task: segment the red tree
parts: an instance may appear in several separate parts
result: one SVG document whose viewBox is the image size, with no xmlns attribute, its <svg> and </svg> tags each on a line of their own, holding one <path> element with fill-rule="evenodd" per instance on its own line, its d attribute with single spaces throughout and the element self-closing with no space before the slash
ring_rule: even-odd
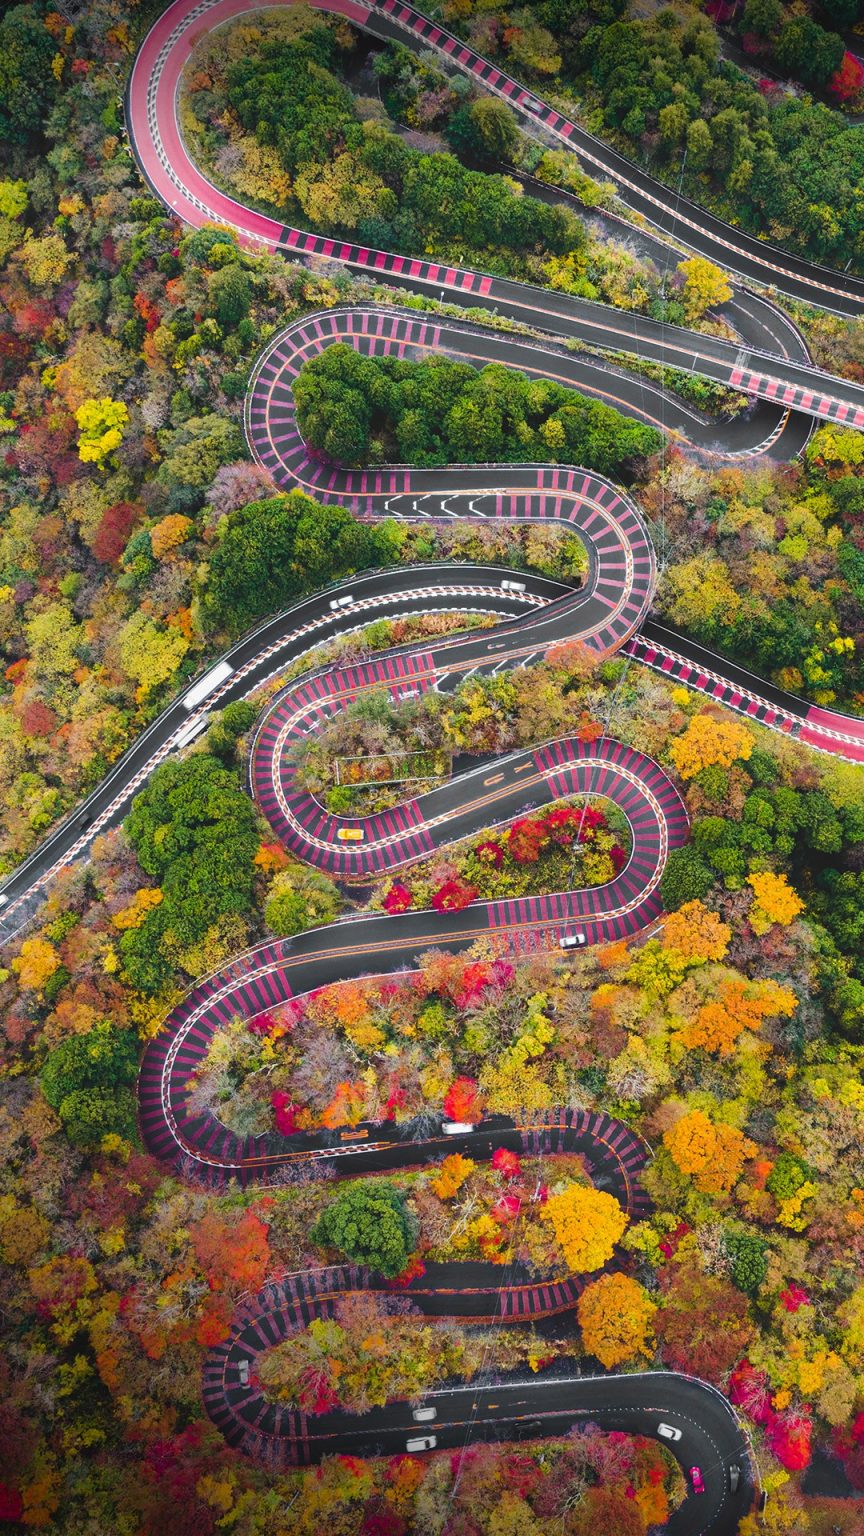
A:
<svg viewBox="0 0 864 1536">
<path fill-rule="evenodd" d="M 828 89 L 841 101 L 849 101 L 858 95 L 864 87 L 864 65 L 852 52 L 846 51 L 838 69 L 830 79 Z"/>
<path fill-rule="evenodd" d="M 123 553 L 130 536 L 141 514 L 141 505 L 121 501 L 106 509 L 93 537 L 91 548 L 94 557 L 104 563 L 115 563 Z"/>
<path fill-rule="evenodd" d="M 444 1100 L 444 1113 L 447 1118 L 454 1121 L 472 1122 L 481 1112 L 478 1084 L 472 1079 L 465 1077 L 459 1077 L 452 1083 Z"/>
</svg>

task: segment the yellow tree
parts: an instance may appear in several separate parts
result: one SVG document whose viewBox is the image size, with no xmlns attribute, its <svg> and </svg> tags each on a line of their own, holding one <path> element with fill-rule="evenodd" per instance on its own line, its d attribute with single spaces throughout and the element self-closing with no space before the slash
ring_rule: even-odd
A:
<svg viewBox="0 0 864 1536">
<path fill-rule="evenodd" d="M 21 248 L 20 257 L 30 282 L 34 288 L 51 291 L 61 282 L 74 257 L 68 250 L 61 236 L 55 233 L 38 238 L 29 233 Z"/>
<path fill-rule="evenodd" d="M 11 968 L 17 974 L 20 987 L 24 990 L 41 991 L 45 984 L 60 966 L 60 957 L 52 944 L 47 940 L 38 935 L 24 941 L 19 955 L 12 960 Z"/>
<path fill-rule="evenodd" d="M 193 520 L 181 514 L 169 514 L 151 529 L 151 546 L 154 559 L 161 559 L 170 554 L 187 540 L 194 527 Z"/>
<path fill-rule="evenodd" d="M 430 1186 L 440 1200 L 451 1199 L 458 1191 L 474 1169 L 475 1165 L 472 1159 L 465 1157 L 461 1154 L 457 1153 L 446 1157 L 440 1166 L 435 1177 L 430 1180 Z"/>
<path fill-rule="evenodd" d="M 390 218 L 397 209 L 395 195 L 379 176 L 364 166 L 359 157 L 351 153 L 342 153 L 331 163 L 305 167 L 296 178 L 294 192 L 305 213 L 319 224 L 352 229 L 364 218 Z"/>
<path fill-rule="evenodd" d="M 118 634 L 118 651 L 123 671 L 138 683 L 138 697 L 142 699 L 174 675 L 189 647 L 189 643 L 178 630 L 159 628 L 140 608 L 128 620 Z"/>
<path fill-rule="evenodd" d="M 12 219 L 18 218 L 26 209 L 28 200 L 27 184 L 22 180 L 0 180 L 0 216 Z"/>
<path fill-rule="evenodd" d="M 683 1115 L 672 1128 L 664 1133 L 663 1142 L 680 1171 L 693 1178 L 696 1188 L 705 1193 L 722 1193 L 729 1190 L 738 1178 L 746 1158 L 755 1156 L 757 1147 L 734 1127 L 721 1123 L 715 1125 L 703 1111 L 696 1109 Z"/>
<path fill-rule="evenodd" d="M 752 928 L 758 934 L 764 934 L 774 925 L 788 926 L 804 909 L 804 903 L 790 884 L 786 876 L 768 871 L 748 876 L 748 882 L 754 892 L 755 899 L 749 915 Z"/>
<path fill-rule="evenodd" d="M 142 925 L 150 911 L 164 900 L 161 888 L 144 888 L 138 889 L 129 905 L 114 914 L 112 920 L 113 926 L 121 931 L 136 929 Z"/>
<path fill-rule="evenodd" d="M 640 1355 L 650 1358 L 653 1318 L 657 1308 L 645 1289 L 636 1280 L 619 1273 L 601 1277 L 587 1286 L 578 1301 L 578 1318 L 586 1351 L 595 1356 L 608 1370 Z"/>
<path fill-rule="evenodd" d="M 691 322 L 700 319 L 708 309 L 726 303 L 732 297 L 732 289 L 723 271 L 705 258 L 695 256 L 679 263 L 677 270 L 684 278 L 683 297 L 686 315 Z"/>
<path fill-rule="evenodd" d="M 712 766 L 731 767 L 734 762 L 748 760 L 753 750 L 753 739 L 746 727 L 738 721 L 716 718 L 712 715 L 702 713 L 692 718 L 685 732 L 671 743 L 670 752 L 674 765 L 683 779 L 692 778 L 703 769 Z"/>
<path fill-rule="evenodd" d="M 128 409 L 123 402 L 105 398 L 85 400 L 75 413 L 76 421 L 80 430 L 78 442 L 79 459 L 85 463 L 95 463 L 101 468 L 121 444 L 124 428 L 128 421 Z"/>
<path fill-rule="evenodd" d="M 663 936 L 663 949 L 672 950 L 683 959 L 693 964 L 722 960 L 727 952 L 732 935 L 731 929 L 713 912 L 704 906 L 700 900 L 694 900 L 686 903 L 666 918 Z"/>
<path fill-rule="evenodd" d="M 795 993 L 771 980 L 749 982 L 741 977 L 732 977 L 720 984 L 716 996 L 701 1006 L 694 1017 L 681 1031 L 681 1039 L 688 1047 L 698 1047 L 723 1055 L 731 1055 L 738 1037 L 746 1028 L 757 1032 L 764 1019 L 771 1017 L 791 1017 L 797 1008 L 798 999 Z"/>
<path fill-rule="evenodd" d="M 710 619 L 725 625 L 733 622 L 741 606 L 741 595 L 732 582 L 728 568 L 723 560 L 709 551 L 703 551 L 687 560 L 670 565 L 666 578 L 666 584 L 671 601 L 668 611 L 674 622 L 683 627 L 702 627 Z"/>
<path fill-rule="evenodd" d="M 551 1227 L 566 1265 L 571 1272 L 591 1272 L 601 1268 L 611 1257 L 628 1224 L 628 1216 L 612 1195 L 589 1186 L 572 1183 L 550 1196 L 541 1211 L 541 1219 Z"/>
</svg>

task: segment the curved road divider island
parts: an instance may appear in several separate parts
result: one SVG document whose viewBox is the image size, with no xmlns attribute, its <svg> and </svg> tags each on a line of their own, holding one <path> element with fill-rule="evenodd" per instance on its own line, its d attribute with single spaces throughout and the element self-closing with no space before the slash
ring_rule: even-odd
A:
<svg viewBox="0 0 864 1536">
<path fill-rule="evenodd" d="M 167 207 L 190 224 L 227 223 L 245 245 L 335 261 L 391 284 L 492 309 L 549 333 L 549 341 L 521 340 L 457 321 L 372 305 L 305 316 L 273 339 L 259 359 L 246 401 L 246 431 L 251 451 L 285 488 L 299 485 L 364 517 L 556 519 L 577 531 L 589 554 L 588 580 L 579 592 L 536 576 L 507 591 L 498 571 L 474 567 L 411 568 L 360 575 L 261 625 L 160 716 L 82 807 L 4 884 L 0 922 L 8 937 L 55 870 L 83 853 L 97 831 L 113 822 L 159 760 L 205 728 L 212 707 L 243 697 L 320 643 L 375 617 L 453 607 L 503 618 L 494 630 L 395 649 L 359 666 L 309 673 L 279 694 L 258 726 L 250 768 L 252 791 L 280 840 L 298 856 L 347 881 L 377 877 L 481 827 L 562 797 L 600 795 L 615 802 L 629 821 L 632 849 L 626 866 L 605 887 L 475 904 L 460 913 L 369 914 L 257 946 L 195 985 L 147 1047 L 138 1083 L 142 1132 L 152 1153 L 214 1188 L 269 1180 L 298 1165 L 324 1165 L 338 1174 L 376 1173 L 437 1160 L 455 1147 L 442 1125 L 416 1140 L 410 1126 L 366 1124 L 361 1142 L 334 1133 L 237 1137 L 210 1114 L 192 1110 L 187 1088 L 215 1032 L 234 1018 L 249 1019 L 328 983 L 410 967 L 424 948 L 464 949 L 480 938 L 519 953 L 571 939 L 581 946 L 636 935 L 661 917 L 659 883 L 669 853 L 688 838 L 687 814 L 676 788 L 656 763 L 605 735 L 591 744 L 571 737 L 511 755 L 365 820 L 332 816 L 294 781 L 288 748 L 368 688 L 387 688 L 394 700 L 452 686 L 468 674 L 529 664 L 552 646 L 576 640 L 600 655 L 624 654 L 813 747 L 864 763 L 864 721 L 810 706 L 649 621 L 656 565 L 647 527 L 631 498 L 593 472 L 550 464 L 346 471 L 311 454 L 296 427 L 292 384 L 304 360 L 339 340 L 373 356 L 446 352 L 477 364 L 500 360 L 587 391 L 651 420 L 620 378 L 568 353 L 561 343 L 573 337 L 703 375 L 768 402 L 761 416 L 713 427 L 640 382 L 639 391 L 657 401 L 662 421 L 703 448 L 745 456 L 799 452 L 813 419 L 864 429 L 864 386 L 828 377 L 813 366 L 796 331 L 758 298 L 741 315 L 774 345 L 733 344 L 489 275 L 368 249 L 284 226 L 220 193 L 197 169 L 179 133 L 176 102 L 181 72 L 199 35 L 257 7 L 248 0 L 176 0 L 150 30 L 134 63 L 126 98 L 129 137 L 145 178 Z M 744 1432 L 726 1398 L 705 1383 L 668 1371 L 566 1378 L 554 1370 L 494 1385 L 461 1383 L 424 1395 L 435 1416 L 430 1448 L 463 1447 L 472 1439 L 564 1434 L 582 1421 L 649 1436 L 670 1421 L 681 1433 L 669 1446 L 684 1471 L 689 1493 L 668 1523 L 669 1533 L 734 1533 L 759 1484 Z M 328 1316 L 339 1294 L 380 1284 L 365 1270 L 339 1266 L 279 1277 L 237 1308 L 229 1339 L 209 1353 L 204 1376 L 205 1405 L 230 1444 L 274 1467 L 307 1464 L 329 1451 L 392 1455 L 416 1438 L 411 1404 L 395 1403 L 367 1414 L 305 1416 L 266 1400 L 254 1369 L 258 1355 L 316 1316 Z M 401 0 L 321 0 L 321 5 L 376 33 L 431 48 L 617 184 L 622 201 L 668 234 L 743 277 L 843 314 L 864 314 L 864 282 L 788 256 L 685 203 Z M 561 1109 L 464 1127 L 457 1144 L 476 1160 L 503 1146 L 532 1155 L 579 1152 L 597 1186 L 612 1192 L 635 1221 L 649 1211 L 640 1177 L 649 1151 L 627 1126 L 598 1111 Z M 421 1312 L 491 1324 L 541 1319 L 574 1307 L 581 1278 L 539 1280 L 512 1267 L 467 1264 L 430 1267 L 406 1292 Z M 696 1493 L 687 1474 L 701 1467 L 705 1492 Z"/>
</svg>

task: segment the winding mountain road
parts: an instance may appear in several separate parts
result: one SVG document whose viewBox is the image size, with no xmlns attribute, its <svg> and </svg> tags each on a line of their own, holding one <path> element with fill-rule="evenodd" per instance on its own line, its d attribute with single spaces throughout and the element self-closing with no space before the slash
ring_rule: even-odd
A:
<svg viewBox="0 0 864 1536">
<path fill-rule="evenodd" d="M 367 517 L 557 519 L 577 530 L 590 556 L 583 589 L 527 575 L 521 592 L 503 586 L 501 569 L 474 566 L 414 567 L 357 576 L 260 625 L 155 721 L 91 796 L 1 888 L 0 935 L 8 938 L 24 925 L 55 869 L 84 854 L 95 833 L 121 819 L 130 797 L 163 758 L 205 725 L 209 709 L 250 693 L 321 643 L 376 618 L 445 609 L 492 614 L 502 621 L 493 630 L 395 649 L 361 665 L 305 673 L 281 691 L 258 726 L 250 768 L 251 788 L 279 838 L 297 855 L 348 881 L 380 875 L 477 828 L 563 796 L 596 794 L 613 799 L 631 823 L 632 851 L 626 866 L 606 887 L 474 905 L 457 914 L 368 915 L 258 946 L 197 983 L 146 1049 L 139 1084 L 142 1133 L 153 1153 L 213 1187 L 290 1178 L 324 1164 L 339 1173 L 381 1172 L 435 1160 L 455 1148 L 446 1134 L 370 1123 L 361 1142 L 337 1134 L 241 1137 L 190 1104 L 188 1088 L 216 1029 L 233 1018 L 251 1018 L 329 982 L 410 966 L 424 948 L 464 949 L 479 938 L 525 953 L 578 931 L 588 943 L 638 934 L 661 916 L 658 886 L 668 854 L 687 838 L 687 815 L 676 788 L 657 764 L 605 735 L 592 744 L 569 738 L 510 755 L 378 816 L 340 820 L 294 783 L 289 746 L 368 688 L 386 688 L 395 699 L 450 687 L 467 675 L 525 665 L 567 640 L 656 668 L 755 720 L 854 762 L 864 762 L 864 721 L 808 705 L 647 619 L 656 577 L 652 544 L 638 507 L 619 489 L 586 470 L 544 465 L 345 471 L 308 453 L 294 420 L 292 382 L 304 359 L 341 340 L 371 355 L 415 356 L 438 350 L 476 363 L 504 361 L 539 377 L 559 379 L 717 454 L 794 456 L 817 419 L 864 428 L 864 388 L 815 369 L 795 328 L 759 296 L 739 286 L 726 316 L 741 334 L 740 346 L 507 280 L 309 234 L 249 210 L 212 186 L 195 165 L 180 135 L 176 106 L 179 77 L 198 36 L 256 7 L 251 0 L 176 0 L 148 33 L 132 69 L 126 99 L 129 140 L 152 190 L 188 224 L 229 223 L 245 244 L 337 262 L 387 283 L 508 315 L 547 335 L 524 339 L 455 320 L 372 304 L 305 316 L 271 340 L 258 362 L 247 400 L 247 436 L 252 453 L 286 487 L 298 485 Z M 734 1533 L 759 1484 L 745 1436 L 727 1400 L 704 1383 L 661 1371 L 624 1376 L 564 1377 L 554 1371 L 493 1386 L 460 1384 L 427 1394 L 436 1446 L 564 1433 L 587 1418 L 610 1428 L 655 1435 L 663 1421 L 681 1430 L 671 1448 L 685 1471 L 700 1466 L 706 1492 L 692 1490 L 668 1523 L 673 1536 Z M 664 235 L 717 261 L 738 277 L 850 316 L 864 312 L 864 282 L 799 261 L 687 204 L 400 0 L 320 0 L 369 31 L 429 49 L 511 104 L 530 131 L 577 151 L 589 168 L 615 181 L 622 202 L 656 229 L 634 238 L 659 245 Z M 342 1266 L 281 1277 L 239 1305 L 228 1340 L 209 1355 L 203 1384 L 206 1407 L 230 1443 L 276 1467 L 306 1463 L 333 1449 L 370 1454 L 400 1452 L 417 1433 L 411 1404 L 393 1404 L 363 1416 L 303 1416 L 267 1402 L 254 1375 L 257 1355 L 315 1316 L 328 1315 L 340 1293 L 372 1284 L 368 1272 Z M 614 1193 L 635 1221 L 648 1212 L 640 1177 L 648 1150 L 629 1128 L 597 1111 L 564 1109 L 480 1123 L 460 1137 L 459 1148 L 485 1159 L 501 1144 L 535 1156 L 578 1150 L 597 1185 Z M 542 1319 L 574 1307 L 580 1277 L 544 1282 L 511 1268 L 477 1264 L 431 1268 L 406 1293 L 422 1311 L 486 1323 Z M 571 338 L 713 378 L 765 402 L 745 417 L 710 424 L 661 389 L 564 348 Z M 363 835 L 348 848 L 338 834 L 347 829 Z M 737 1493 L 730 1486 L 731 1466 L 742 1470 Z"/>
<path fill-rule="evenodd" d="M 153 190 L 168 207 L 193 226 L 213 220 L 234 227 L 242 241 L 299 256 L 327 258 L 391 283 L 453 298 L 459 303 L 490 308 L 533 326 L 697 374 L 795 412 L 856 427 L 864 426 L 864 386 L 828 376 L 804 360 L 785 355 L 782 339 L 769 350 L 709 337 L 606 306 L 474 271 L 378 250 L 294 228 L 248 208 L 214 186 L 197 167 L 180 133 L 176 103 L 182 72 L 200 36 L 262 6 L 250 0 L 176 0 L 152 27 L 136 57 L 126 93 L 127 128 L 136 158 Z M 657 229 L 715 259 L 738 275 L 847 315 L 864 312 L 864 281 L 790 256 L 684 203 L 669 191 L 417 11 L 394 0 L 315 0 L 318 8 L 338 14 L 381 36 L 391 32 L 412 45 L 435 49 L 449 66 L 470 76 L 477 85 L 507 101 L 531 129 L 560 146 L 578 150 L 581 160 L 614 180 L 625 202 L 649 218 Z"/>
</svg>

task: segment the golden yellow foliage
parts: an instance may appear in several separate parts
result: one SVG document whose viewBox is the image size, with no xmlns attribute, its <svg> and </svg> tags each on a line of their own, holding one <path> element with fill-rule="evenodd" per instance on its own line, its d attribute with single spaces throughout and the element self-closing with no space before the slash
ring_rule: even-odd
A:
<svg viewBox="0 0 864 1536">
<path fill-rule="evenodd" d="M 161 559 L 185 542 L 194 526 L 192 519 L 180 514 L 170 514 L 162 519 L 151 529 L 151 545 L 154 558 Z"/>
<path fill-rule="evenodd" d="M 163 901 L 163 891 L 158 888 L 142 888 L 136 892 L 130 904 L 115 914 L 112 919 L 113 926 L 122 931 L 139 928 L 150 911 Z"/>
<path fill-rule="evenodd" d="M 27 990 L 40 991 L 60 965 L 60 958 L 54 946 L 47 940 L 38 935 L 24 941 L 19 955 L 12 960 L 11 967 L 18 977 L 20 988 Z"/>
<path fill-rule="evenodd" d="M 666 918 L 662 941 L 664 948 L 674 950 L 683 958 L 694 963 L 723 960 L 732 937 L 730 927 L 698 899 L 686 903 Z"/>
<path fill-rule="evenodd" d="M 36 1207 L 19 1203 L 13 1195 L 2 1195 L 0 1199 L 0 1256 L 5 1265 L 30 1265 L 46 1245 L 50 1234 L 50 1225 Z"/>
<path fill-rule="evenodd" d="M 574 1183 L 551 1195 L 541 1210 L 541 1220 L 552 1228 L 568 1269 L 572 1272 L 591 1272 L 601 1268 L 611 1257 L 628 1224 L 628 1216 L 614 1196 L 591 1187 Z"/>
<path fill-rule="evenodd" d="M 686 317 L 691 322 L 700 319 L 708 309 L 726 302 L 733 294 L 725 273 L 718 267 L 703 257 L 694 256 L 679 263 L 677 270 L 684 279 L 683 295 Z"/>
<path fill-rule="evenodd" d="M 716 997 L 700 1007 L 694 1018 L 682 1029 L 680 1037 L 688 1047 L 698 1047 L 723 1055 L 731 1054 L 738 1038 L 745 1029 L 758 1030 L 766 1017 L 791 1017 L 799 1003 L 796 995 L 773 981 L 748 982 L 743 978 L 734 977 L 720 984 Z"/>
<path fill-rule="evenodd" d="M 58 233 L 52 233 L 41 238 L 35 237 L 29 232 L 21 248 L 20 257 L 30 282 L 35 288 L 51 290 L 61 281 L 74 258 Z"/>
<path fill-rule="evenodd" d="M 764 934 L 774 925 L 788 926 L 804 909 L 804 904 L 784 874 L 777 874 L 768 871 L 748 876 L 748 883 L 754 891 L 755 899 L 749 915 L 752 928 L 758 934 Z"/>
<path fill-rule="evenodd" d="M 737 761 L 747 761 L 753 752 L 753 738 L 745 726 L 737 721 L 720 719 L 708 714 L 700 714 L 691 719 L 684 733 L 672 742 L 670 752 L 674 765 L 683 779 L 690 779 L 705 768 L 713 766 L 729 767 Z"/>
<path fill-rule="evenodd" d="M 94 463 L 102 467 L 122 443 L 123 431 L 128 422 L 128 410 L 124 402 L 104 397 L 86 400 L 75 410 L 75 418 L 80 431 L 78 442 L 79 459 L 85 463 Z"/>
<path fill-rule="evenodd" d="M 290 180 L 275 148 L 259 144 L 254 135 L 245 135 L 234 141 L 234 146 L 239 152 L 242 159 L 233 176 L 233 182 L 239 192 L 252 198 L 272 203 L 278 207 L 287 203 L 292 191 Z"/>
<path fill-rule="evenodd" d="M 673 1127 L 664 1134 L 663 1142 L 681 1172 L 693 1178 L 696 1188 L 705 1193 L 721 1193 L 729 1190 L 736 1181 L 746 1158 L 755 1156 L 757 1147 L 737 1129 L 724 1123 L 714 1124 L 703 1111 L 697 1109 L 684 1114 Z"/>
<path fill-rule="evenodd" d="M 446 1157 L 440 1166 L 437 1176 L 430 1181 L 431 1188 L 440 1199 L 445 1200 L 453 1197 L 474 1169 L 475 1165 L 473 1160 L 458 1153 Z"/>
<path fill-rule="evenodd" d="M 657 1308 L 644 1288 L 635 1280 L 621 1273 L 603 1276 L 586 1287 L 578 1302 L 578 1317 L 586 1351 L 596 1356 L 608 1370 L 639 1356 L 651 1357 L 652 1321 Z"/>
<path fill-rule="evenodd" d="M 837 1316 L 844 1329 L 844 1335 L 841 1347 L 842 1355 L 856 1368 L 864 1367 L 864 1284 L 858 1286 L 849 1298 L 840 1307 Z"/>
</svg>

